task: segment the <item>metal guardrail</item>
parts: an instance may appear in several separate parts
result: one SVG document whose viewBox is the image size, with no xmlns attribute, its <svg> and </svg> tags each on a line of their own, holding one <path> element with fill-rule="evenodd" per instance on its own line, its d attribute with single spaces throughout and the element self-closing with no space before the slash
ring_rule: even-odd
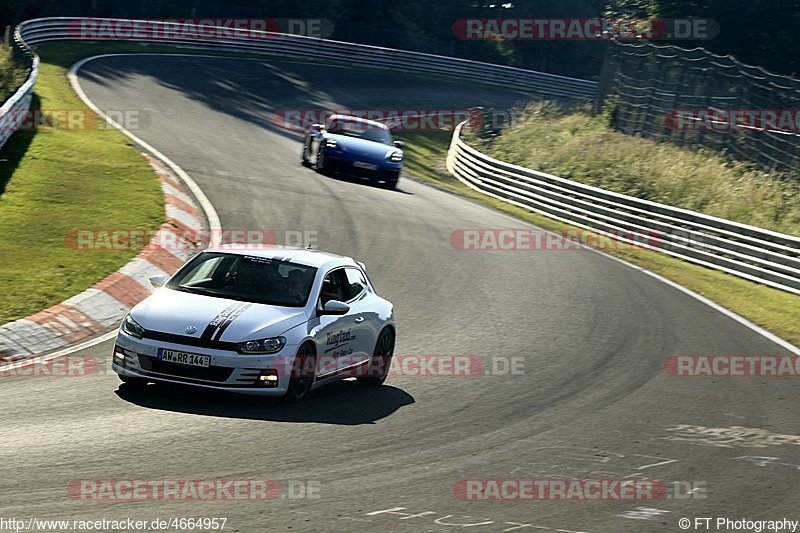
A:
<svg viewBox="0 0 800 533">
<path fill-rule="evenodd" d="M 164 39 L 166 27 L 185 26 L 174 22 L 140 21 L 117 19 L 89 19 L 101 23 L 139 24 L 142 29 L 126 38 L 108 37 L 114 40 L 182 45 L 200 48 L 229 50 L 319 60 L 328 60 L 384 68 L 401 68 L 406 71 L 443 75 L 481 83 L 515 88 L 549 97 L 557 97 L 581 101 L 594 99 L 597 86 L 595 82 L 506 66 L 429 54 L 303 36 L 252 30 L 236 30 L 234 35 L 203 40 L 193 37 L 180 37 L 173 39 Z M 18 32 L 24 41 L 31 45 L 52 41 L 81 39 L 80 22 L 87 19 L 68 17 L 29 20 L 19 25 Z"/>
<path fill-rule="evenodd" d="M 331 61 L 383 69 L 401 69 L 405 72 L 423 73 L 447 77 L 456 77 L 466 81 L 517 89 L 546 98 L 556 98 L 574 101 L 590 101 L 594 99 L 597 84 L 594 82 L 512 67 L 430 54 L 279 33 L 251 30 L 236 30 L 228 37 L 203 40 L 196 37 L 181 37 L 181 32 L 175 32 L 177 38 L 165 40 L 166 28 L 186 26 L 178 23 L 147 20 L 110 19 L 91 19 L 71 17 L 54 17 L 25 21 L 16 28 L 14 40 L 32 55 L 34 64 L 29 79 L 6 103 L 0 112 L 0 148 L 20 124 L 29 108 L 34 83 L 38 74 L 38 58 L 29 47 L 55 41 L 83 40 L 80 23 L 87 20 L 99 24 L 136 24 L 141 30 L 127 37 L 109 35 L 107 40 L 145 42 L 203 49 L 253 53 L 299 59 Z"/>
<path fill-rule="evenodd" d="M 635 246 L 655 250 L 688 261 L 796 294 L 800 294 L 800 238 L 608 191 L 497 160 L 467 145 L 460 136 L 466 121 L 456 128 L 447 157 L 447 170 L 467 186 L 484 194 L 549 217 Z"/>
<path fill-rule="evenodd" d="M 24 41 L 21 41 L 15 32 L 13 45 L 17 54 L 24 54 L 30 63 L 30 72 L 27 79 L 10 98 L 6 100 L 0 108 L 0 149 L 4 146 L 10 137 L 27 117 L 33 95 L 33 90 L 39 71 L 39 58 Z"/>
</svg>

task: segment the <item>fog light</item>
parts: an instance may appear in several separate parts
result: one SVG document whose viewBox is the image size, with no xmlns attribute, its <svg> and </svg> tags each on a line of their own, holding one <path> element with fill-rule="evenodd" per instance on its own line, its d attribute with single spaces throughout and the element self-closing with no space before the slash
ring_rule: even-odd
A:
<svg viewBox="0 0 800 533">
<path fill-rule="evenodd" d="M 124 350 L 120 347 L 115 345 L 114 354 L 114 358 L 116 359 L 120 359 L 124 360 L 125 356 Z"/>
<path fill-rule="evenodd" d="M 259 384 L 265 387 L 273 388 L 278 386 L 278 377 L 277 370 L 273 369 L 268 369 L 262 371 L 259 376 L 258 381 Z"/>
<path fill-rule="evenodd" d="M 125 354 L 123 349 L 115 344 L 115 346 L 113 354 L 114 362 L 121 366 L 125 367 Z"/>
</svg>

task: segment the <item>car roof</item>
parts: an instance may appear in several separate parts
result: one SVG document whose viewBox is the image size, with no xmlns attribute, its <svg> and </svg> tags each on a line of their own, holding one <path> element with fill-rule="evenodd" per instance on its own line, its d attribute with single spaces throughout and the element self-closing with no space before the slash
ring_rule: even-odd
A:
<svg viewBox="0 0 800 533">
<path fill-rule="evenodd" d="M 387 125 L 380 122 L 375 121 L 360 117 L 352 116 L 348 115 L 336 114 L 337 115 L 332 115 L 328 118 L 328 122 L 331 122 L 335 120 L 351 121 L 387 130 L 388 131 L 389 129 Z"/>
<path fill-rule="evenodd" d="M 276 245 L 228 244 L 205 249 L 206 252 L 215 252 L 275 259 L 281 261 L 319 268 L 326 266 L 358 265 L 352 258 L 329 252 L 313 249 Z"/>
</svg>

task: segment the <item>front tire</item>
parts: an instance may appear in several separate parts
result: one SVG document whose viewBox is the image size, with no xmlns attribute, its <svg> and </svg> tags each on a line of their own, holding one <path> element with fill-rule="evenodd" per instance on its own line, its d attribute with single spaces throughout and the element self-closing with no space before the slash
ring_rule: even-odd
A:
<svg viewBox="0 0 800 533">
<path fill-rule="evenodd" d="M 395 336 L 394 332 L 391 328 L 387 327 L 379 335 L 373 355 L 368 366 L 367 375 L 362 377 L 357 377 L 358 383 L 367 386 L 380 386 L 386 381 L 390 367 L 395 345 Z"/>
<path fill-rule="evenodd" d="M 325 154 L 324 149 L 320 146 L 318 150 L 315 168 L 318 173 L 325 175 L 327 172 L 326 167 Z"/>
<path fill-rule="evenodd" d="M 310 163 L 307 157 L 308 149 L 308 140 L 306 139 L 303 144 L 303 148 L 301 156 L 301 164 L 306 167 L 310 167 Z"/>
<path fill-rule="evenodd" d="M 308 395 L 314 382 L 316 365 L 316 355 L 314 347 L 311 343 L 305 343 L 300 348 L 293 362 L 289 385 L 284 399 L 290 403 L 297 403 L 305 399 Z"/>
</svg>

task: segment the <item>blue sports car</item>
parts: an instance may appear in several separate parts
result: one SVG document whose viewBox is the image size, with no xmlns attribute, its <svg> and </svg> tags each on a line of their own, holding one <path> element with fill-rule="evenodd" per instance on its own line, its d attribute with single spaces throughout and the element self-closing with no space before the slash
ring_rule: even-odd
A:
<svg viewBox="0 0 800 533">
<path fill-rule="evenodd" d="M 363 178 L 378 182 L 391 189 L 395 188 L 399 179 L 403 164 L 402 142 L 393 140 L 390 130 L 385 124 L 361 118 L 343 115 L 331 115 L 325 124 L 314 124 L 305 132 L 302 156 L 302 163 L 307 166 L 313 166 L 320 173 L 340 173 Z"/>
</svg>

